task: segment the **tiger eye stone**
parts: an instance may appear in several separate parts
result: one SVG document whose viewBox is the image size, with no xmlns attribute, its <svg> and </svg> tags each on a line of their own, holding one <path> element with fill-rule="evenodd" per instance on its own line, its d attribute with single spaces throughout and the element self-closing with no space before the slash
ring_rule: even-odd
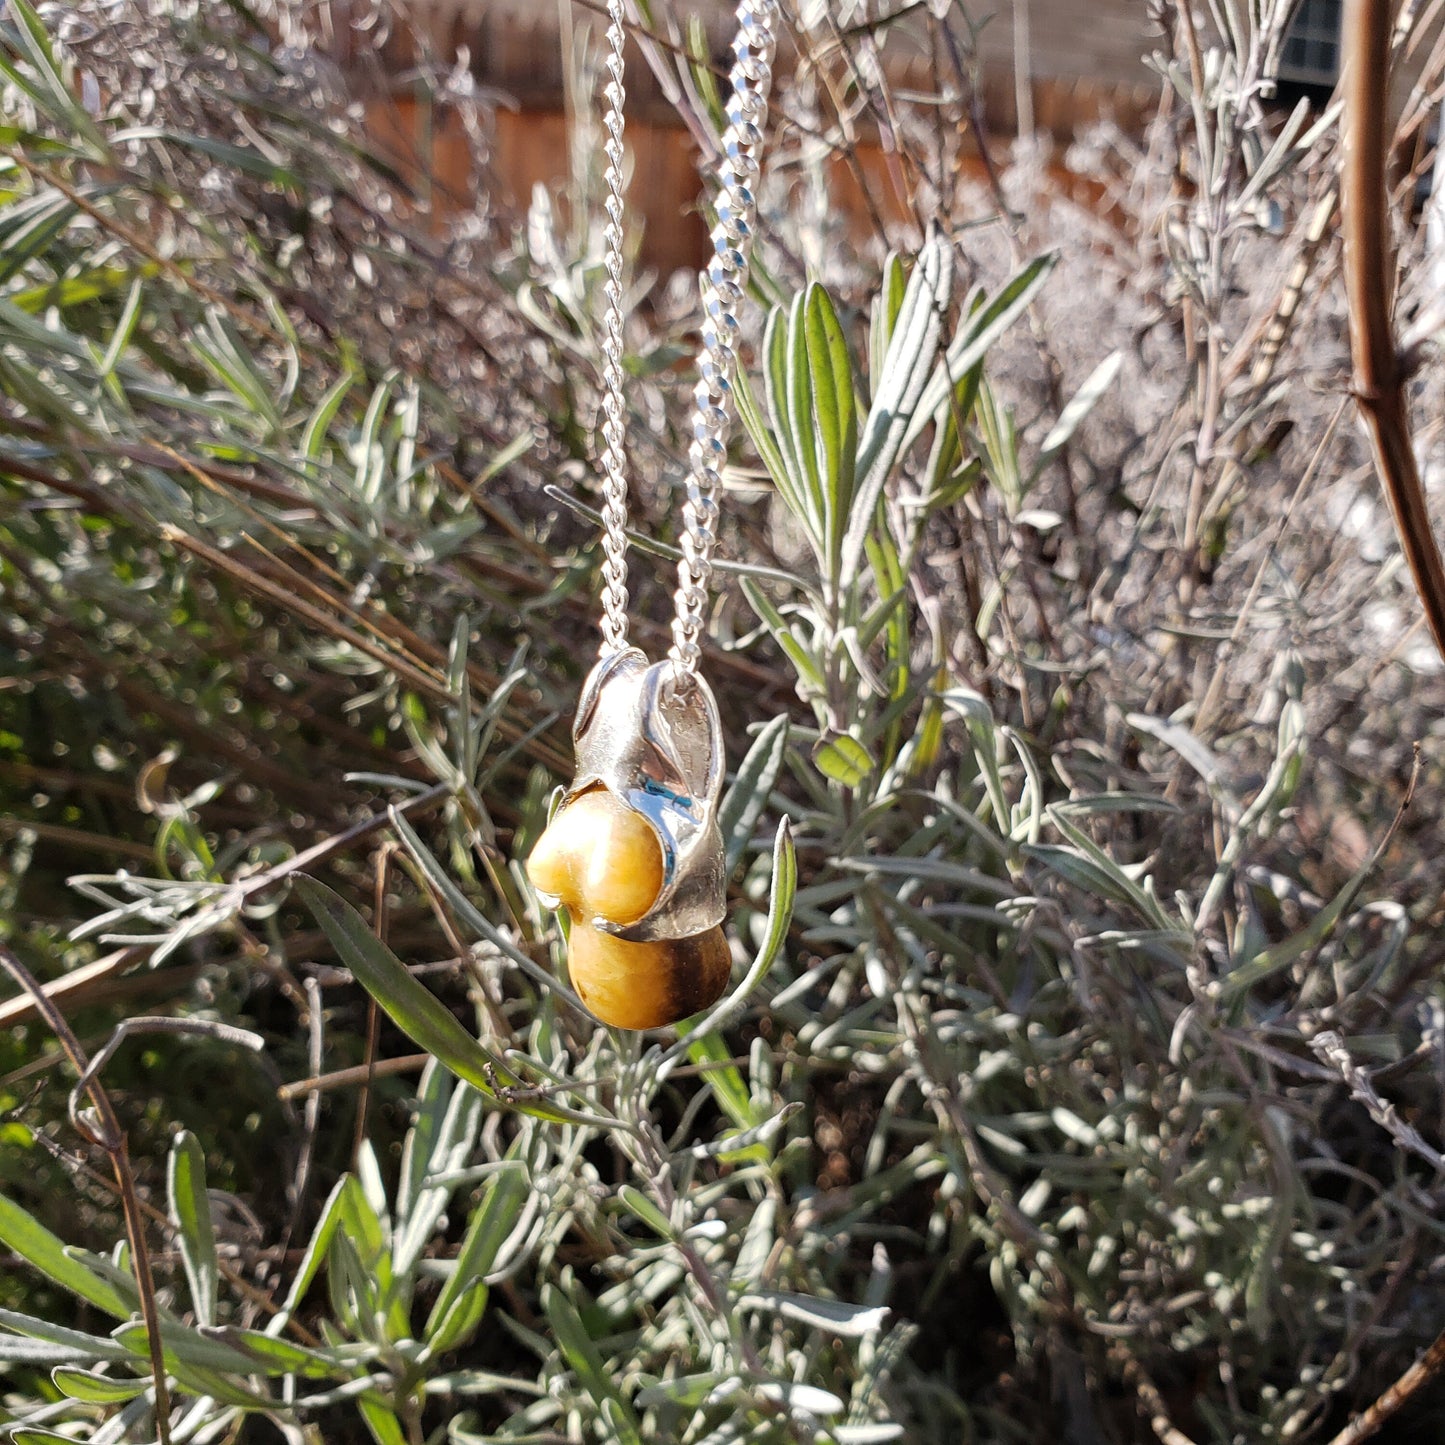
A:
<svg viewBox="0 0 1445 1445">
<path fill-rule="evenodd" d="M 707 1008 L 722 995 L 731 974 L 731 955 L 723 929 L 718 925 L 696 936 L 673 940 L 638 942 L 619 938 L 579 922 L 574 924 L 570 935 L 569 970 L 572 985 L 587 1008 L 602 1022 L 618 1028 L 639 1030 L 666 1026 Z"/>
<path fill-rule="evenodd" d="M 660 894 L 665 880 L 661 846 L 651 824 L 604 788 L 594 788 L 561 807 L 531 853 L 526 866 L 535 887 L 562 900 L 579 923 L 599 918 L 620 926 L 632 925 L 646 915 Z"/>
<path fill-rule="evenodd" d="M 665 875 L 661 847 L 650 824 L 604 788 L 594 788 L 559 809 L 525 864 L 533 886 L 565 903 L 573 919 L 569 947 L 569 976 L 581 1000 L 599 1021 L 615 1027 L 635 1030 L 662 1027 L 709 1007 L 723 993 L 731 973 L 731 954 L 721 926 L 688 938 L 640 942 L 621 938 L 592 926 L 598 918 L 623 928 L 646 916 L 661 892 Z"/>
</svg>

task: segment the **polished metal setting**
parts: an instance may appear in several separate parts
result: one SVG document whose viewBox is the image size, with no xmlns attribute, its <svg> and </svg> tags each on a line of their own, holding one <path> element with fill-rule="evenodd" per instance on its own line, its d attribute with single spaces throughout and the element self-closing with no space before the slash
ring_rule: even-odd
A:
<svg viewBox="0 0 1445 1445">
<path fill-rule="evenodd" d="M 624 927 L 600 918 L 589 920 L 596 928 L 636 942 L 692 937 L 721 922 L 725 915 L 726 868 L 717 811 L 724 775 L 724 742 L 715 700 L 704 679 L 685 690 L 679 689 L 670 662 L 651 664 L 639 649 L 630 648 L 603 657 L 594 667 L 582 691 L 574 732 L 577 771 L 562 806 L 599 784 L 648 821 L 658 838 L 664 865 L 664 884 L 650 911 L 637 923 Z"/>
<path fill-rule="evenodd" d="M 733 408 L 739 306 L 743 298 L 755 228 L 757 186 L 779 16 L 778 0 L 741 0 L 721 158 L 711 261 L 700 276 L 703 317 L 671 648 L 667 661 L 654 664 L 627 642 L 625 419 L 623 348 L 623 214 L 624 0 L 609 0 L 605 96 L 607 220 L 603 235 L 606 307 L 602 327 L 602 413 L 603 571 L 601 656 L 583 688 L 574 729 L 577 771 L 563 806 L 599 785 L 648 822 L 657 837 L 663 860 L 663 886 L 644 918 L 625 927 L 602 918 L 587 920 L 597 929 L 637 943 L 697 938 L 721 924 L 726 914 L 726 864 L 717 811 L 724 773 L 722 732 L 713 693 L 698 671 L 719 509 L 717 500 Z"/>
</svg>

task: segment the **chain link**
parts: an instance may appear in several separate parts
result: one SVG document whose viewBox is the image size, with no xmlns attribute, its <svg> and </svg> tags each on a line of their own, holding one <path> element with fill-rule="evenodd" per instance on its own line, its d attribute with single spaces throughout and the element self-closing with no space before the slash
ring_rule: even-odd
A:
<svg viewBox="0 0 1445 1445">
<path fill-rule="evenodd" d="M 719 512 L 718 499 L 729 428 L 739 326 L 735 311 L 743 298 L 757 210 L 756 189 L 776 44 L 777 0 L 741 0 L 737 13 L 738 32 L 734 42 L 720 187 L 716 203 L 717 221 L 711 237 L 713 258 L 700 276 L 703 316 L 687 493 L 670 657 L 680 686 L 687 687 L 697 674 Z"/>
<path fill-rule="evenodd" d="M 718 497 L 731 417 L 739 324 L 735 313 L 743 297 L 754 234 L 759 159 L 767 113 L 779 10 L 777 0 L 742 0 L 738 7 L 720 185 L 710 264 L 700 275 L 703 318 L 689 457 L 690 463 L 670 654 L 678 684 L 685 689 L 697 675 L 719 513 Z M 604 231 L 606 309 L 603 326 L 603 593 L 603 654 L 625 648 L 627 632 L 626 543 L 627 499 L 624 451 L 624 387 L 622 327 L 623 210 L 623 0 L 608 0 L 607 65 L 610 78 L 605 90 L 607 225 Z"/>
<path fill-rule="evenodd" d="M 603 541 L 602 646 L 603 656 L 627 647 L 628 603 L 626 552 L 627 498 L 624 404 L 622 280 L 624 233 L 623 129 L 624 125 L 624 0 L 609 0 L 606 66 L 609 76 L 604 92 L 607 164 L 605 174 L 607 223 L 604 229 L 605 301 L 602 342 L 602 441 Z"/>
</svg>

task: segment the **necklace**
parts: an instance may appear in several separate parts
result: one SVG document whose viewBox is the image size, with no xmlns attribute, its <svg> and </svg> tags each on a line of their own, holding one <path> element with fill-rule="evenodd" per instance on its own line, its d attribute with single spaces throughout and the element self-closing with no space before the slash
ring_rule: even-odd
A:
<svg viewBox="0 0 1445 1445">
<path fill-rule="evenodd" d="M 601 1022 L 628 1029 L 658 1028 L 704 1009 L 720 996 L 730 976 L 731 955 L 722 926 L 727 878 L 717 808 L 724 776 L 723 737 L 714 697 L 699 668 L 736 365 L 737 309 L 743 297 L 757 209 L 755 192 L 776 40 L 777 0 L 740 0 L 711 260 L 700 276 L 703 317 L 671 644 L 667 659 L 654 663 L 627 641 L 625 411 L 622 328 L 624 0 L 610 0 L 605 103 L 606 203 L 602 399 L 603 582 L 600 657 L 583 686 L 574 725 L 576 775 L 526 865 L 543 903 L 569 910 L 569 977 L 583 1003 Z"/>
</svg>

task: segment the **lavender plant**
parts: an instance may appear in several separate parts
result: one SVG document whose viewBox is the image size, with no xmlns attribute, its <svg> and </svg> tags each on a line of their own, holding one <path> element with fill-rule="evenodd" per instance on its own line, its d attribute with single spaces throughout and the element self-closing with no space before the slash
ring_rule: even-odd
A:
<svg viewBox="0 0 1445 1445">
<path fill-rule="evenodd" d="M 1161 9 L 1161 108 L 1144 137 L 1102 128 L 1075 143 L 1105 199 L 1088 211 L 1057 190 L 1027 141 L 972 180 L 958 164 L 959 123 L 977 115 L 972 27 L 956 8 L 803 7 L 775 140 L 709 670 L 735 742 L 724 817 L 738 970 L 721 1006 L 670 1036 L 633 1038 L 592 1025 L 566 985 L 561 936 L 519 866 L 567 769 L 566 711 L 591 643 L 593 552 L 586 478 L 599 375 L 597 154 L 579 142 L 569 205 L 444 213 L 377 149 L 302 8 L 9 3 L 0 48 L 8 128 L 0 136 L 0 572 L 7 610 L 0 704 L 2 942 L 29 965 L 115 1108 L 117 1137 L 79 1132 L 31 1000 L 6 999 L 0 1055 L 0 1422 L 13 1440 L 563 1441 L 1329 1441 L 1438 1332 L 1439 1052 L 1434 670 L 1410 642 L 1408 594 L 1341 411 L 1342 311 L 1333 281 L 1333 112 L 1272 108 L 1268 80 L 1287 6 Z M 639 636 L 663 639 L 691 293 L 627 279 Z M 861 127 L 882 133 L 913 180 L 911 212 L 850 241 L 825 206 L 832 155 L 856 156 Z M 661 5 L 640 7 L 639 47 L 704 149 L 718 129 L 717 88 L 701 41 Z M 462 114 L 486 179 L 487 101 L 461 72 L 420 68 L 417 85 Z M 145 996 L 192 1031 L 107 1051 L 113 1028 Z M 895 93 L 884 61 L 916 41 L 933 56 L 930 87 Z M 98 1168 L 107 1141 L 128 1158 L 129 1195 Z M 217 1052 L 239 1025 L 265 1040 L 258 1056 Z M 123 1204 L 138 1211 L 146 1259 L 127 1242 Z"/>
</svg>

